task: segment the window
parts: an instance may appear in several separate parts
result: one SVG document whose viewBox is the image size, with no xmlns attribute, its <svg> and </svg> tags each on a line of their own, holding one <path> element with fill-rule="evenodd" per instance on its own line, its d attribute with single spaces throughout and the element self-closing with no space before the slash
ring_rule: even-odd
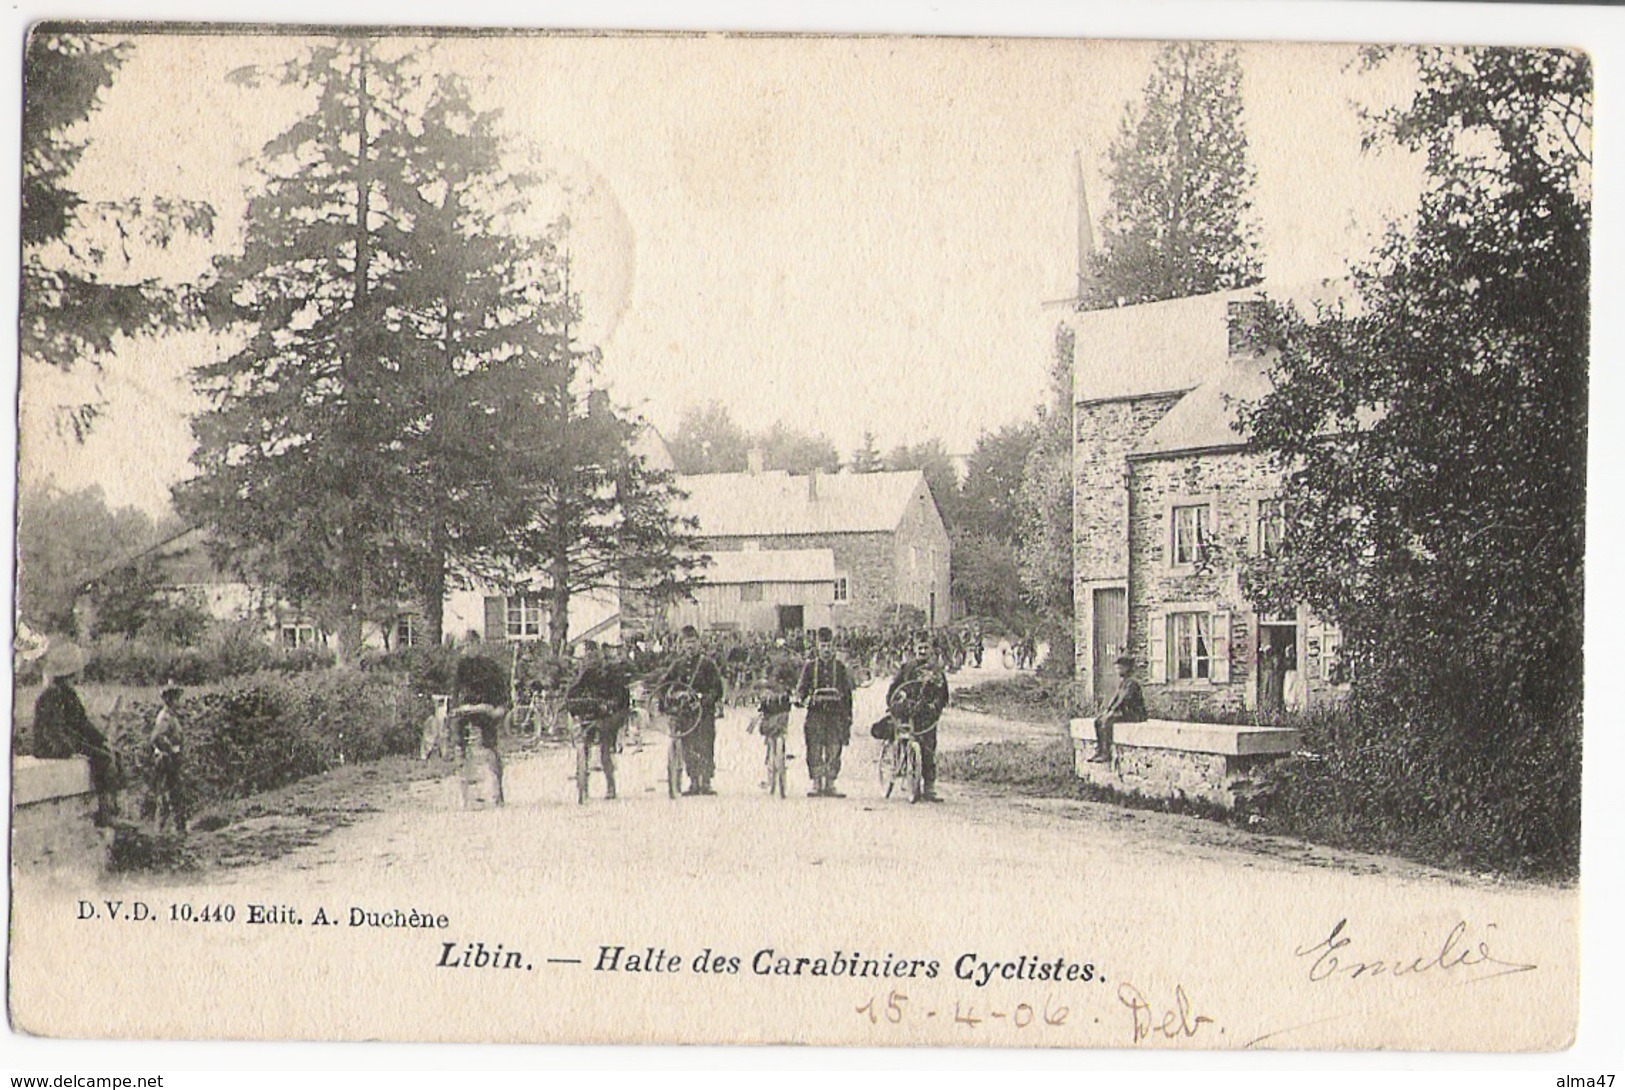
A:
<svg viewBox="0 0 1625 1090">
<path fill-rule="evenodd" d="M 847 576 L 837 576 L 834 581 L 833 594 L 833 601 L 838 602 L 844 602 L 849 601 L 849 585 Z"/>
<path fill-rule="evenodd" d="M 748 583 L 740 585 L 740 601 L 745 602 L 761 602 L 763 598 L 763 588 L 761 583 Z"/>
<path fill-rule="evenodd" d="M 1212 674 L 1212 651 L 1213 645 L 1211 615 L 1205 612 L 1170 613 L 1168 617 L 1171 680 L 1188 680 L 1209 679 Z"/>
<path fill-rule="evenodd" d="M 287 649 L 295 649 L 315 646 L 317 642 L 316 628 L 312 624 L 296 622 L 281 623 L 280 630 L 280 644 Z"/>
<path fill-rule="evenodd" d="M 403 614 L 397 619 L 394 636 L 395 648 L 406 648 L 419 645 L 423 636 L 421 620 L 413 615 L 409 614 Z"/>
<path fill-rule="evenodd" d="M 1202 559 L 1203 550 L 1210 537 L 1211 507 L 1207 504 L 1173 506 L 1171 518 L 1171 564 L 1175 566 L 1194 565 Z"/>
<path fill-rule="evenodd" d="M 506 599 L 506 637 L 511 640 L 520 640 L 541 637 L 544 612 L 542 600 L 535 596 L 511 596 Z"/>
<path fill-rule="evenodd" d="M 911 574 L 918 574 L 920 568 L 921 556 L 921 551 L 920 546 L 916 545 L 911 547 L 910 559 L 911 565 Z"/>
<path fill-rule="evenodd" d="M 1285 532 L 1285 509 L 1283 500 L 1276 498 L 1258 500 L 1254 539 L 1256 550 L 1259 556 L 1270 557 L 1279 555 Z"/>
</svg>

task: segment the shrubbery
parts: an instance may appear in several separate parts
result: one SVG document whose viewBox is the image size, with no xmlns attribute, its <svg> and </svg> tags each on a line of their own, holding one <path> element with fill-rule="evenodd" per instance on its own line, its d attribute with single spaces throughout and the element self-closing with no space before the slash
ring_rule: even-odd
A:
<svg viewBox="0 0 1625 1090">
<path fill-rule="evenodd" d="M 269 644 L 258 624 L 236 624 L 213 627 L 198 646 L 185 646 L 144 635 L 134 637 L 112 636 L 97 640 L 87 649 L 86 680 L 144 686 L 158 685 L 167 681 L 197 686 L 267 670 L 290 674 L 331 667 L 335 661 L 332 652 L 318 648 L 282 649 Z"/>
<path fill-rule="evenodd" d="M 399 676 L 387 673 L 336 671 L 293 675 L 265 672 L 186 694 L 180 704 L 185 739 L 184 778 L 195 809 L 287 784 L 346 762 L 369 761 L 391 753 L 415 752 L 419 725 L 432 709 L 425 698 L 413 694 Z M 155 700 L 139 700 L 121 706 L 112 723 L 125 774 L 134 782 L 144 781 L 150 765 L 148 738 L 158 706 Z"/>
</svg>

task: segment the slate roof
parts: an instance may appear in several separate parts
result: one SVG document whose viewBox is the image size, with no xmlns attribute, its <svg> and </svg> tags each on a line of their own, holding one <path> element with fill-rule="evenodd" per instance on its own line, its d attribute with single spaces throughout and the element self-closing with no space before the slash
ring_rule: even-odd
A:
<svg viewBox="0 0 1625 1090">
<path fill-rule="evenodd" d="M 1259 358 L 1229 360 L 1218 375 L 1186 394 L 1143 436 L 1131 452 L 1131 456 L 1153 456 L 1187 451 L 1245 447 L 1247 439 L 1237 428 L 1237 402 L 1257 400 L 1269 392 L 1268 360 Z"/>
<path fill-rule="evenodd" d="M 711 553 L 712 563 L 700 573 L 704 584 L 784 583 L 832 583 L 836 577 L 834 553 L 829 549 L 754 549 L 737 551 L 722 551 Z"/>
<path fill-rule="evenodd" d="M 1219 374 L 1228 364 L 1228 303 L 1258 297 L 1254 288 L 1081 313 L 1071 318 L 1074 332 L 1074 398 L 1079 402 L 1191 390 Z"/>
<path fill-rule="evenodd" d="M 679 476 L 676 484 L 689 495 L 678 509 L 699 519 L 699 533 L 705 537 L 896 532 L 916 492 L 928 497 L 920 471 L 855 474 L 817 474 L 815 484 L 808 477 L 775 471 Z"/>
</svg>

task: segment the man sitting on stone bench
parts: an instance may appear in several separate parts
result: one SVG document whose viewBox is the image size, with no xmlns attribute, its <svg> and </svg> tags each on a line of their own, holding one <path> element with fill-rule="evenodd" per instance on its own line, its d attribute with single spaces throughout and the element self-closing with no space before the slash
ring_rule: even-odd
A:
<svg viewBox="0 0 1625 1090">
<path fill-rule="evenodd" d="M 1095 723 L 1096 751 L 1090 763 L 1110 763 L 1112 754 L 1113 727 L 1119 722 L 1142 722 L 1148 719 L 1142 689 L 1133 676 L 1135 661 L 1132 656 L 1125 654 L 1115 660 L 1118 671 L 1118 684 Z"/>
</svg>

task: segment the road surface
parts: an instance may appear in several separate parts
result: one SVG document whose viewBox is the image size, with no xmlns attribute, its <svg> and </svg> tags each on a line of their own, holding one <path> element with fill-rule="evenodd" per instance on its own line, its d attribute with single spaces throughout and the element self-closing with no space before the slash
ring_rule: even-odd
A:
<svg viewBox="0 0 1625 1090">
<path fill-rule="evenodd" d="M 1211 823 L 1073 801 L 1026 799 L 945 783 L 940 807 L 882 798 L 867 730 L 883 699 L 878 684 L 863 691 L 838 800 L 808 798 L 800 732 L 792 730 L 791 798 L 771 799 L 761 789 L 761 742 L 745 733 L 746 711 L 733 709 L 718 728 L 717 798 L 666 798 L 664 735 L 651 733 L 621 756 L 621 799 L 577 805 L 569 751 L 553 749 L 509 761 L 505 809 L 464 812 L 452 779 L 411 784 L 385 811 L 273 862 L 191 878 L 110 880 L 94 888 L 63 883 L 17 890 L 12 990 L 20 1025 L 57 1033 L 338 1038 L 1091 1045 L 1110 1047 L 1561 1047 L 1574 1027 L 1578 901 L 1574 890 L 1456 878 L 1418 866 L 1249 836 Z M 960 716 L 944 721 L 945 746 L 990 736 L 1048 738 L 1053 728 Z M 92 987 L 65 986 L 58 970 L 66 949 L 85 964 L 119 967 Z M 913 971 L 904 977 L 854 976 L 831 969 L 844 958 Z M 183 923 L 173 917 L 226 905 L 237 919 Z M 381 926 L 396 911 L 446 923 L 444 927 Z M 255 906 L 281 923 L 245 926 Z M 158 920 L 125 919 L 139 899 Z"/>
</svg>

